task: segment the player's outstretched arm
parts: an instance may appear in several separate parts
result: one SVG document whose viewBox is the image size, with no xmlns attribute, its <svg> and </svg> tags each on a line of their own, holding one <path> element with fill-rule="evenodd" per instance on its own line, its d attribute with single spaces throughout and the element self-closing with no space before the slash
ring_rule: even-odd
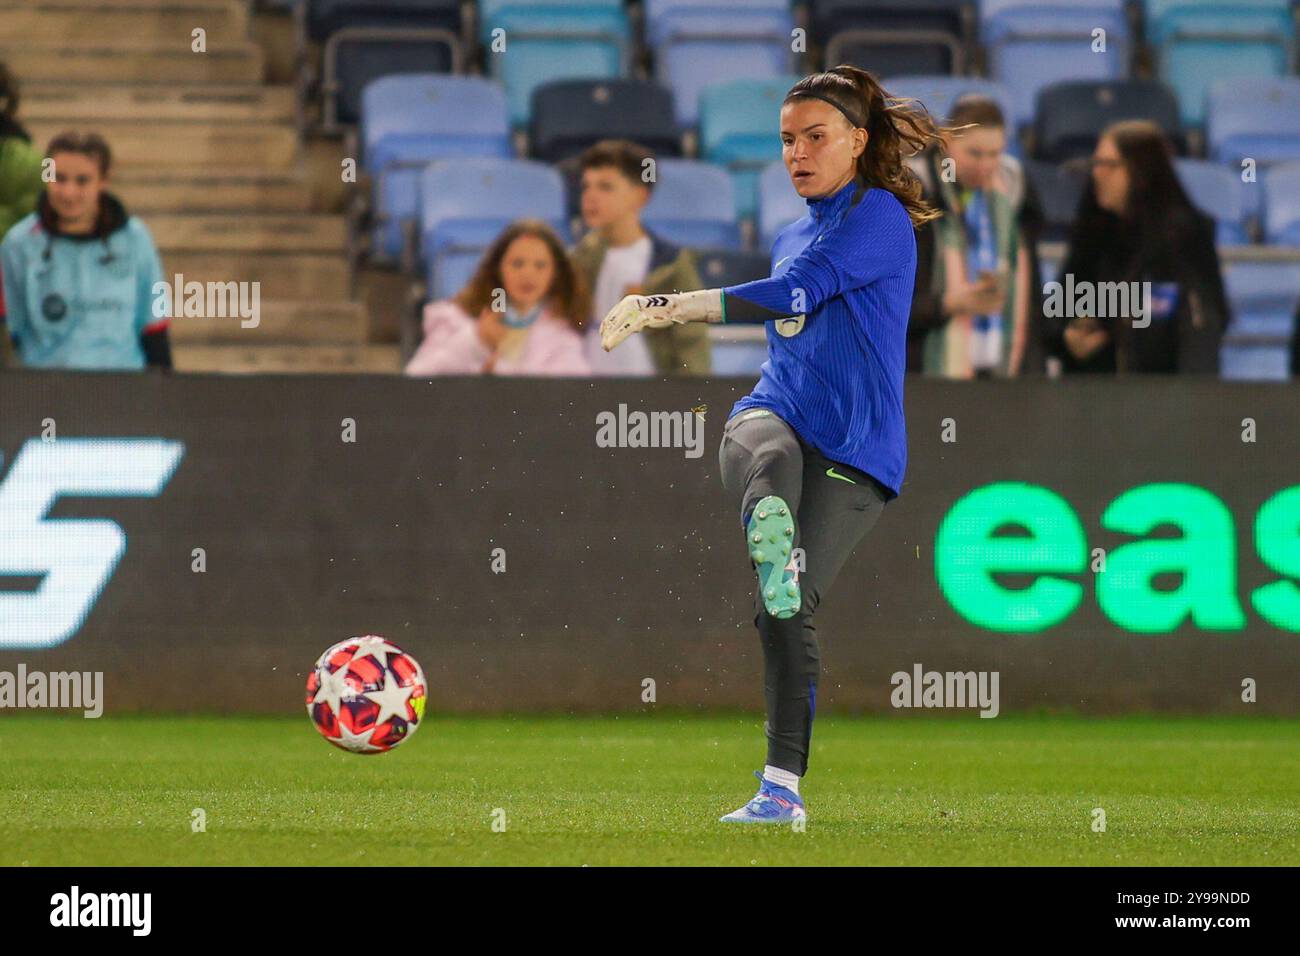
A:
<svg viewBox="0 0 1300 956">
<path fill-rule="evenodd" d="M 652 295 L 628 295 L 616 304 L 603 319 L 601 326 L 601 344 L 606 351 L 610 351 L 632 334 L 646 328 L 661 328 L 691 322 L 720 323 L 724 317 L 722 289 L 717 288 L 683 293 Z"/>
</svg>

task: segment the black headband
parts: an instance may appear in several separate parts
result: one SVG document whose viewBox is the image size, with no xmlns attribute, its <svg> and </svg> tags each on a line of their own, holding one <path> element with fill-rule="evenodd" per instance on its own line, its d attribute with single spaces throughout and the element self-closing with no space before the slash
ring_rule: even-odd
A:
<svg viewBox="0 0 1300 956">
<path fill-rule="evenodd" d="M 856 117 L 849 112 L 843 105 L 831 98 L 818 92 L 804 90 L 788 95 L 787 100 L 791 97 L 812 97 L 823 101 L 837 108 L 849 121 L 854 128 L 866 128 L 866 124 L 858 121 Z"/>
</svg>

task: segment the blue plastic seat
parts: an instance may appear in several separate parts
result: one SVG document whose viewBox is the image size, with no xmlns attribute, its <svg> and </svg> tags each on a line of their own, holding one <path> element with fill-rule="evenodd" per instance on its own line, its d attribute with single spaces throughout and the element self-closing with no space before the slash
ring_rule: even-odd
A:
<svg viewBox="0 0 1300 956">
<path fill-rule="evenodd" d="M 548 83 L 535 89 L 530 114 L 530 152 L 534 157 L 551 162 L 558 162 L 578 154 L 597 141 L 608 138 L 633 140 L 658 156 L 681 156 L 682 146 L 675 120 L 671 92 L 657 83 L 640 80 L 616 79 L 612 80 L 567 80 Z"/>
<path fill-rule="evenodd" d="M 700 252 L 696 257 L 697 269 L 706 288 L 717 288 L 737 285 L 766 278 L 770 275 L 770 257 L 766 252 L 735 250 L 708 249 Z"/>
<path fill-rule="evenodd" d="M 1288 0 L 1148 0 L 1146 11 L 1148 41 L 1156 50 L 1159 75 L 1177 91 L 1186 125 L 1199 127 L 1204 118 L 1208 91 L 1213 83 L 1234 78 L 1261 80 L 1286 74 L 1293 50 L 1294 32 Z"/>
<path fill-rule="evenodd" d="M 1262 216 L 1266 241 L 1272 244 L 1294 246 L 1300 246 L 1300 162 L 1275 165 L 1265 171 L 1261 179 L 1263 187 L 1263 209 Z"/>
<path fill-rule="evenodd" d="M 1232 79 L 1216 83 L 1211 87 L 1206 112 L 1206 139 L 1210 157 L 1238 165 L 1243 158 L 1253 158 L 1259 166 L 1300 159 L 1300 77 L 1267 78 Z"/>
<path fill-rule="evenodd" d="M 1014 104 L 1011 95 L 1004 85 L 995 81 L 973 77 L 957 77 L 928 74 L 904 74 L 887 78 L 882 83 L 891 95 L 917 100 L 931 115 L 941 122 L 946 122 L 957 99 L 968 94 L 982 95 L 997 102 L 1010 123 Z"/>
<path fill-rule="evenodd" d="M 581 12 L 603 13 L 612 10 L 622 10 L 625 6 L 624 0 L 477 0 L 480 36 L 486 37 L 490 32 L 492 19 L 504 8 L 564 8 L 575 9 Z"/>
<path fill-rule="evenodd" d="M 1300 261 L 1228 262 L 1224 267 L 1224 284 L 1233 317 L 1231 331 L 1250 335 L 1273 336 L 1286 340 L 1291 337 L 1297 307 L 1300 303 Z"/>
<path fill-rule="evenodd" d="M 767 166 L 759 175 L 758 188 L 759 195 L 757 225 L 760 250 L 770 251 L 778 233 L 786 226 L 808 215 L 808 201 L 798 194 L 790 180 L 789 173 L 783 162 L 778 161 Z"/>
<path fill-rule="evenodd" d="M 846 62 L 867 69 L 879 76 L 901 73 L 920 73 L 954 75 L 964 73 L 968 33 L 965 11 L 970 5 L 964 0 L 809 0 L 808 15 L 813 37 L 824 48 L 827 67 Z"/>
<path fill-rule="evenodd" d="M 1300 262 L 1252 262 L 1228 262 L 1224 264 L 1224 285 L 1231 309 L 1232 321 L 1225 333 L 1220 352 L 1220 372 L 1223 379 L 1249 381 L 1286 381 L 1289 376 L 1291 339 L 1295 332 L 1295 312 L 1300 299 Z"/>
<path fill-rule="evenodd" d="M 736 188 L 737 212 L 741 218 L 753 218 L 757 207 L 757 181 L 759 172 L 770 163 L 781 158 L 780 109 L 786 93 L 800 78 L 791 75 L 764 80 L 738 80 L 711 85 L 702 92 L 700 103 L 699 150 L 703 159 L 725 166 L 731 171 Z"/>
<path fill-rule="evenodd" d="M 1290 261 L 1225 262 L 1223 267 L 1225 291 L 1231 306 L 1232 322 L 1226 331 L 1220 354 L 1221 376 L 1226 379 L 1264 381 L 1282 381 L 1288 378 L 1292 337 L 1296 334 L 1295 317 L 1300 300 L 1300 262 Z"/>
<path fill-rule="evenodd" d="M 304 18 L 308 37 L 322 44 L 336 31 L 350 27 L 441 28 L 459 35 L 463 27 L 461 0 L 307 0 Z"/>
<path fill-rule="evenodd" d="M 396 259 L 402 252 L 402 223 L 419 215 L 419 175 L 424 166 L 437 159 L 462 156 L 510 158 L 512 151 L 504 92 L 495 84 L 482 78 L 431 74 L 410 74 L 380 78 L 367 86 L 362 97 L 361 127 L 362 159 L 373 180 L 372 208 L 376 220 L 371 252 L 378 258 Z"/>
<path fill-rule="evenodd" d="M 309 0 L 303 17 L 306 37 L 322 44 L 324 123 L 327 130 L 356 123 L 360 116 L 362 91 L 371 81 L 387 75 L 411 73 L 454 73 L 460 71 L 463 55 L 461 39 L 463 27 L 459 0 Z"/>
<path fill-rule="evenodd" d="M 700 93 L 706 86 L 729 79 L 785 77 L 793 71 L 791 32 L 793 24 L 789 11 L 773 6 L 738 7 L 720 4 L 708 5 L 682 3 L 647 21 L 647 41 L 655 52 L 655 75 L 658 80 L 673 91 L 678 123 L 685 128 L 697 123 Z"/>
<path fill-rule="evenodd" d="M 566 242 L 569 236 L 563 185 L 559 174 L 547 165 L 527 160 L 487 159 L 439 160 L 426 167 L 420 178 L 420 227 L 421 253 L 430 290 L 445 290 L 438 277 L 442 267 L 463 269 L 466 259 L 477 259 L 506 226 L 519 218 L 537 218 L 549 223 Z"/>
<path fill-rule="evenodd" d="M 1250 203 L 1251 187 L 1243 182 L 1239 174 L 1224 166 L 1207 161 L 1188 159 L 1177 159 L 1175 166 L 1180 182 L 1194 205 L 1216 221 L 1216 242 L 1221 245 L 1240 245 L 1249 243 L 1248 221 L 1253 211 Z"/>
<path fill-rule="evenodd" d="M 733 183 L 725 169 L 701 161 L 665 159 L 656 162 L 656 179 L 650 200 L 642 211 L 642 224 L 673 242 L 691 247 L 733 249 L 741 249 L 740 234 L 737 221 Z"/>
<path fill-rule="evenodd" d="M 1223 380 L 1236 381 L 1287 381 L 1289 377 L 1289 353 L 1286 345 L 1256 344 L 1226 335 L 1220 346 L 1220 376 Z"/>
<path fill-rule="evenodd" d="M 702 9 L 709 9 L 716 11 L 720 8 L 725 8 L 740 16 L 745 16 L 751 11 L 767 11 L 788 12 L 791 7 L 791 0 L 644 0 L 643 5 L 648 34 L 664 15 Z"/>
<path fill-rule="evenodd" d="M 527 124 L 534 90 L 546 84 L 563 79 L 615 79 L 627 71 L 630 30 L 626 14 L 617 6 L 570 3 L 539 5 L 510 3 L 502 6 L 489 16 L 484 16 L 481 25 L 488 72 L 502 83 L 507 93 L 511 123 L 518 126 Z M 498 53 L 492 48 L 495 30 L 504 31 L 505 53 Z"/>
<path fill-rule="evenodd" d="M 1024 159 L 1022 166 L 1040 201 L 1044 219 L 1042 239 L 1053 241 L 1064 241 L 1069 237 L 1088 178 L 1087 169 L 1077 168 L 1074 163 L 1057 164 Z"/>
<path fill-rule="evenodd" d="M 1043 161 L 1060 162 L 1090 155 L 1103 130 L 1112 123 L 1123 120 L 1142 119 L 1155 122 L 1181 151 L 1185 146 L 1177 98 L 1172 89 L 1160 82 L 1145 80 L 1123 80 L 1119 81 L 1069 81 L 1051 85 L 1040 90 L 1036 108 L 1034 157 Z"/>
<path fill-rule="evenodd" d="M 1120 80 L 1129 74 L 1130 38 L 1122 0 L 1095 0 L 1040 3 L 1033 0 L 984 0 L 981 9 L 981 34 L 988 51 L 991 76 L 1005 85 L 1012 92 L 1013 112 L 1010 118 L 1016 129 L 1032 121 L 1038 91 L 1054 83 L 1069 80 Z M 1105 30 L 1105 52 L 1094 52 L 1094 31 Z"/>
</svg>

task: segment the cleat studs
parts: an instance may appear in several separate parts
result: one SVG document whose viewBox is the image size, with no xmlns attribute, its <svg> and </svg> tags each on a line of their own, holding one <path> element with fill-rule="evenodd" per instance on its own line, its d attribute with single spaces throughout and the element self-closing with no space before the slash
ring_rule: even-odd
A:
<svg viewBox="0 0 1300 956">
<path fill-rule="evenodd" d="M 784 529 L 784 534 L 789 537 L 792 537 L 794 532 L 792 527 L 788 527 Z"/>
<path fill-rule="evenodd" d="M 758 514 L 759 520 L 766 519 L 767 515 L 767 511 L 760 511 Z"/>
<path fill-rule="evenodd" d="M 791 550 L 789 546 L 782 546 L 782 556 L 788 556 Z"/>
<path fill-rule="evenodd" d="M 762 536 L 760 532 L 755 532 L 752 537 L 752 541 L 757 544 L 762 542 Z"/>
<path fill-rule="evenodd" d="M 785 516 L 787 512 L 785 508 L 779 508 L 777 514 L 780 516 Z"/>
<path fill-rule="evenodd" d="M 769 600 L 773 600 L 776 597 L 775 590 L 776 589 L 768 587 L 764 592 L 765 598 Z"/>
<path fill-rule="evenodd" d="M 797 596 L 797 586 L 793 583 L 788 584 L 786 589 L 788 595 L 792 597 Z"/>
<path fill-rule="evenodd" d="M 756 549 L 751 552 L 751 556 L 755 563 L 760 564 L 764 563 L 764 553 L 761 549 Z"/>
</svg>

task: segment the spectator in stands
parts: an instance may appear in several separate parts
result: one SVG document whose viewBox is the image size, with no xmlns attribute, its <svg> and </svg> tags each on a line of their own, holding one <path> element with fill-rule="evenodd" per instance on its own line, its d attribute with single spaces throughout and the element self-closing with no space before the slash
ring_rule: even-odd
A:
<svg viewBox="0 0 1300 956">
<path fill-rule="evenodd" d="M 1002 111 L 993 99 L 972 94 L 958 99 L 949 118 L 952 129 L 945 146 L 935 146 L 909 161 L 924 186 L 925 199 L 945 214 L 918 230 L 918 267 L 908 336 L 909 370 L 951 378 L 1013 377 L 1021 373 L 1030 339 L 1029 320 L 1036 291 L 1031 284 L 1035 251 L 1022 226 L 1028 184 L 1018 161 L 1006 153 L 1006 126 Z"/>
<path fill-rule="evenodd" d="M 42 156 L 31 144 L 29 135 L 16 118 L 19 101 L 19 87 L 4 65 L 0 62 L 0 240 L 15 223 L 33 211 L 44 186 L 42 179 Z"/>
<path fill-rule="evenodd" d="M 99 134 L 67 132 L 53 138 L 45 155 L 53 163 L 54 179 L 40 195 L 36 210 L 19 221 L 0 244 L 0 255 L 8 328 L 23 364 L 29 367 L 135 370 L 149 366 L 171 367 L 167 312 L 154 295 L 156 285 L 164 283 L 161 262 L 148 228 L 107 191 L 111 161 L 110 147 Z"/>
<path fill-rule="evenodd" d="M 424 339 L 404 370 L 411 376 L 487 374 L 541 376 L 589 375 L 591 370 L 585 355 L 581 332 L 589 307 L 585 284 L 567 256 L 562 241 L 548 224 L 534 219 L 520 219 L 503 231 L 485 254 L 469 283 L 456 297 L 426 304 L 423 320 Z"/>
<path fill-rule="evenodd" d="M 1063 309 L 1048 309 L 1051 346 L 1066 372 L 1180 372 L 1218 374 L 1220 340 L 1230 319 L 1214 239 L 1215 223 L 1191 204 L 1171 164 L 1171 145 L 1156 124 L 1135 120 L 1116 123 L 1104 130 L 1091 160 L 1092 174 L 1083 194 L 1059 280 L 1065 288 L 1091 282 L 1096 314 L 1080 314 L 1068 294 L 1062 296 Z M 1149 311 L 1129 307 L 1130 315 L 1108 315 L 1099 283 L 1149 283 Z"/>
<path fill-rule="evenodd" d="M 711 369 L 711 348 L 706 326 L 695 324 L 676 325 L 661 329 L 648 329 L 616 352 L 607 352 L 600 346 L 599 320 L 627 294 L 665 294 L 697 289 L 703 286 L 692 253 L 671 243 L 644 227 L 639 219 L 655 184 L 644 177 L 652 158 L 649 150 L 626 140 L 604 140 L 592 146 L 580 157 L 581 181 L 581 214 L 589 231 L 570 253 L 593 292 L 593 320 L 586 341 L 588 359 L 596 375 L 708 375 Z"/>
<path fill-rule="evenodd" d="M 19 101 L 19 86 L 2 62 L 0 65 L 0 240 L 16 222 L 33 211 L 43 187 L 42 176 L 42 158 L 39 152 L 31 146 L 29 135 L 16 118 Z M 0 328 L 0 367 L 9 364 L 10 341 Z M 0 325 L 3 325 L 4 307 L 2 291 L 0 286 Z"/>
</svg>

